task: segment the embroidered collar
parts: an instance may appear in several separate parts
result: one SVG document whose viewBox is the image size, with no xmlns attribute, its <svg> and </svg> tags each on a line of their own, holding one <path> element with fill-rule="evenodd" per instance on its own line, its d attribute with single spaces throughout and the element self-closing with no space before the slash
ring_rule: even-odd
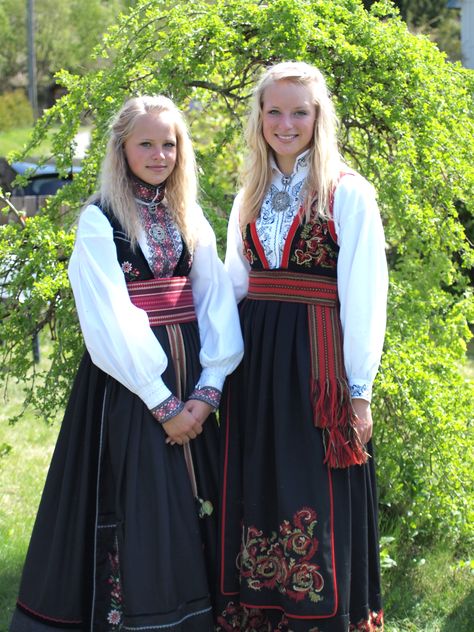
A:
<svg viewBox="0 0 474 632">
<path fill-rule="evenodd" d="M 292 174 L 289 175 L 293 176 L 296 175 L 299 171 L 303 170 L 307 171 L 308 165 L 308 161 L 310 149 L 307 149 L 298 156 L 295 162 L 295 165 Z M 286 175 L 281 172 L 278 166 L 273 153 L 270 156 L 270 165 L 272 169 L 273 173 L 277 173 L 282 176 Z"/>
<path fill-rule="evenodd" d="M 149 184 L 135 176 L 133 174 L 131 178 L 133 192 L 134 196 L 140 201 L 149 204 L 151 203 L 156 204 L 160 203 L 163 199 L 165 192 L 165 181 L 157 186 Z"/>
</svg>

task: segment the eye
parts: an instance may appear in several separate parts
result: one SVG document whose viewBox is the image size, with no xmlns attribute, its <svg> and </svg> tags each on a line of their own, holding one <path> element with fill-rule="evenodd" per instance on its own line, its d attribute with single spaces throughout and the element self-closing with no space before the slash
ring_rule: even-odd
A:
<svg viewBox="0 0 474 632">
<path fill-rule="evenodd" d="M 279 113 L 279 111 L 277 109 L 273 108 L 269 110 L 268 109 L 268 114 L 271 115 L 278 115 Z"/>
<path fill-rule="evenodd" d="M 164 144 L 165 147 L 172 148 L 176 146 L 176 143 L 172 141 L 169 141 Z"/>
<path fill-rule="evenodd" d="M 140 144 L 140 146 L 147 148 L 151 147 L 151 143 L 148 141 L 142 141 Z"/>
<path fill-rule="evenodd" d="M 295 112 L 295 116 L 299 117 L 303 117 L 308 115 L 308 112 L 305 110 L 299 110 Z"/>
</svg>

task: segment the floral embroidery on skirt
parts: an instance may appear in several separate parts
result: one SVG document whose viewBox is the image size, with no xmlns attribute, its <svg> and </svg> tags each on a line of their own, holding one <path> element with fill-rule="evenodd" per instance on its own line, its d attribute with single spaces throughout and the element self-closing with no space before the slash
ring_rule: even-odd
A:
<svg viewBox="0 0 474 632">
<path fill-rule="evenodd" d="M 269 536 L 265 536 L 262 531 L 254 527 L 249 527 L 237 562 L 242 577 L 251 589 L 258 590 L 262 588 L 275 589 L 298 602 L 308 597 L 314 603 L 323 599 L 320 593 L 324 586 L 324 580 L 319 571 L 319 566 L 310 561 L 318 549 L 318 539 L 313 535 L 317 523 L 315 510 L 308 508 L 302 508 L 294 514 L 292 522 L 286 520 L 279 526 L 279 534 L 273 533 Z"/>
<path fill-rule="evenodd" d="M 112 626 L 111 630 L 118 629 L 122 622 L 122 605 L 123 599 L 120 575 L 120 565 L 118 552 L 117 539 L 115 543 L 116 548 L 113 552 L 109 552 L 108 556 L 110 567 L 110 574 L 108 580 L 111 589 L 110 596 L 110 605 L 107 617 L 108 623 Z"/>
</svg>

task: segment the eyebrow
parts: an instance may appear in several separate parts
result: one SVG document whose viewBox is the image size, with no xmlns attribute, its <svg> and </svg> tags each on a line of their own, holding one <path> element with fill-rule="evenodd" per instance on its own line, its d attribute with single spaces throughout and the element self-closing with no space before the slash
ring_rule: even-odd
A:
<svg viewBox="0 0 474 632">
<path fill-rule="evenodd" d="M 304 104 L 300 104 L 293 107 L 291 109 L 297 110 L 298 109 L 307 109 L 311 107 L 311 104 L 310 103 L 303 105 Z M 280 106 L 275 104 L 271 104 L 265 105 L 264 103 L 264 107 L 267 108 L 271 108 L 280 109 Z"/>
<path fill-rule="evenodd" d="M 142 142 L 146 141 L 150 142 L 154 142 L 155 140 L 154 138 L 144 137 L 139 137 L 139 141 Z M 168 137 L 162 142 L 177 142 L 177 138 L 175 137 Z"/>
</svg>

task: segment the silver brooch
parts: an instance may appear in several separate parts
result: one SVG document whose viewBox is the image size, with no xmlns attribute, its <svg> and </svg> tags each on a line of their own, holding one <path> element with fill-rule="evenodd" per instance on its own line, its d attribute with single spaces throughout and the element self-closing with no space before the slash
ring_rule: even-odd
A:
<svg viewBox="0 0 474 632">
<path fill-rule="evenodd" d="M 149 229 L 149 233 L 152 239 L 155 243 L 160 243 L 165 239 L 166 233 L 164 228 L 158 224 L 153 224 Z"/>
<path fill-rule="evenodd" d="M 271 199 L 271 205 L 274 212 L 280 213 L 286 211 L 290 207 L 292 199 L 288 191 L 290 185 L 293 178 L 293 175 L 289 176 L 283 176 L 281 181 L 284 188 L 282 191 L 278 191 L 274 193 Z"/>
</svg>

